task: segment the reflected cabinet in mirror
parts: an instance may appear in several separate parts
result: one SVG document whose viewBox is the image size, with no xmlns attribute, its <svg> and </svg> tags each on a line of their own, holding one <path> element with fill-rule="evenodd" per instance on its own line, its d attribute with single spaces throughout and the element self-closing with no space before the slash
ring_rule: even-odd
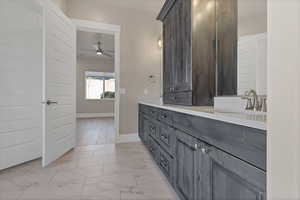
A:
<svg viewBox="0 0 300 200">
<path fill-rule="evenodd" d="M 217 61 L 216 78 L 217 84 L 216 91 L 216 96 L 227 96 L 244 95 L 246 91 L 255 90 L 260 95 L 266 95 L 267 91 L 267 9 L 267 0 L 217 0 L 216 6 L 217 20 L 216 28 L 217 46 Z"/>
</svg>

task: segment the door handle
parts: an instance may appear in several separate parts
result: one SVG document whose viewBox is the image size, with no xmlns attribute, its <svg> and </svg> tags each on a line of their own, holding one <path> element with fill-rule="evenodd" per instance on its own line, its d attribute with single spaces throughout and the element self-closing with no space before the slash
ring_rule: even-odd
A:
<svg viewBox="0 0 300 200">
<path fill-rule="evenodd" d="M 42 102 L 42 104 L 46 104 L 49 105 L 54 104 L 58 104 L 58 102 L 49 100 L 45 101 L 47 102 Z"/>
</svg>

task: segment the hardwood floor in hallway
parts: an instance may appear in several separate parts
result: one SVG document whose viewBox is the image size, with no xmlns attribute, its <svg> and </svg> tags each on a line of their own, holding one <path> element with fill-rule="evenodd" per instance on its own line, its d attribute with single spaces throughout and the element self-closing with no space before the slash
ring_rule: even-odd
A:
<svg viewBox="0 0 300 200">
<path fill-rule="evenodd" d="M 114 118 L 93 118 L 89 119 L 77 119 L 77 137 L 78 146 L 92 145 L 113 144 L 114 142 Z"/>
<path fill-rule="evenodd" d="M 41 160 L 37 160 L 12 168 L 6 170 L 0 171 L 0 200 L 173 200 L 178 198 L 154 162 L 151 156 L 142 143 L 110 144 L 98 145 L 107 139 L 104 140 L 111 130 L 107 124 L 112 124 L 112 120 L 109 119 L 99 122 L 107 125 L 103 130 L 96 124 L 100 121 L 94 120 L 79 120 L 79 131 L 82 136 L 80 145 L 46 168 L 41 168 Z M 98 142 L 93 142 L 94 138 Z M 84 146 L 84 144 L 94 144 Z"/>
</svg>

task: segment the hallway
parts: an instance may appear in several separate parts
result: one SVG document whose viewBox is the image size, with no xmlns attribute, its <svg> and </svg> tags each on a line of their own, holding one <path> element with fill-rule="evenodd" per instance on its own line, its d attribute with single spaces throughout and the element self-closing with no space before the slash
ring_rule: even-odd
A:
<svg viewBox="0 0 300 200">
<path fill-rule="evenodd" d="M 81 145 L 66 154 L 60 159 L 46 168 L 41 168 L 41 160 L 37 160 L 0 172 L 0 200 L 168 200 L 176 199 L 176 195 L 167 183 L 164 177 L 154 163 L 150 155 L 144 146 L 140 143 L 132 143 L 113 145 L 114 144 L 100 145 L 92 145 L 82 146 L 85 144 L 103 144 L 107 139 L 110 131 L 109 124 L 113 124 L 111 118 L 101 122 L 107 125 L 103 131 L 100 131 L 100 126 L 97 128 L 98 120 L 79 120 L 78 125 L 78 131 Z M 96 138 L 97 142 L 92 141 Z"/>
<path fill-rule="evenodd" d="M 77 119 L 77 142 L 78 146 L 94 145 L 113 144 L 114 142 L 114 118 L 93 118 L 89 119 Z"/>
</svg>

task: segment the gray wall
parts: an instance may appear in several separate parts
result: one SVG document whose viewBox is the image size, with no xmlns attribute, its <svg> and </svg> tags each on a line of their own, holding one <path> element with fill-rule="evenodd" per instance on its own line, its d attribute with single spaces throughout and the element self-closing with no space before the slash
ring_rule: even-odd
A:
<svg viewBox="0 0 300 200">
<path fill-rule="evenodd" d="M 63 12 L 66 12 L 66 0 L 52 0 L 52 2 L 58 6 Z"/>
<path fill-rule="evenodd" d="M 241 36 L 250 35 L 267 32 L 267 0 L 238 0 L 238 34 L 241 38 Z"/>
<path fill-rule="evenodd" d="M 67 0 L 67 15 L 72 18 L 96 21 L 101 23 L 116 24 L 121 26 L 121 57 L 120 82 L 121 88 L 126 88 L 126 94 L 122 94 L 120 98 L 120 134 L 126 134 L 137 133 L 138 111 L 138 101 L 143 98 L 160 100 L 160 72 L 161 52 L 157 44 L 157 40 L 161 33 L 161 23 L 155 20 L 155 19 L 158 12 L 150 12 L 122 7 L 109 6 L 97 0 Z M 156 79 L 155 81 L 149 81 L 149 75 L 155 75 Z M 143 94 L 146 87 L 148 91 L 148 95 Z"/>
<path fill-rule="evenodd" d="M 106 59 L 84 58 L 78 58 L 77 61 L 77 113 L 114 113 L 114 101 L 110 100 L 86 100 L 85 97 L 85 71 L 106 72 L 114 72 L 114 64 L 113 60 Z"/>
</svg>

